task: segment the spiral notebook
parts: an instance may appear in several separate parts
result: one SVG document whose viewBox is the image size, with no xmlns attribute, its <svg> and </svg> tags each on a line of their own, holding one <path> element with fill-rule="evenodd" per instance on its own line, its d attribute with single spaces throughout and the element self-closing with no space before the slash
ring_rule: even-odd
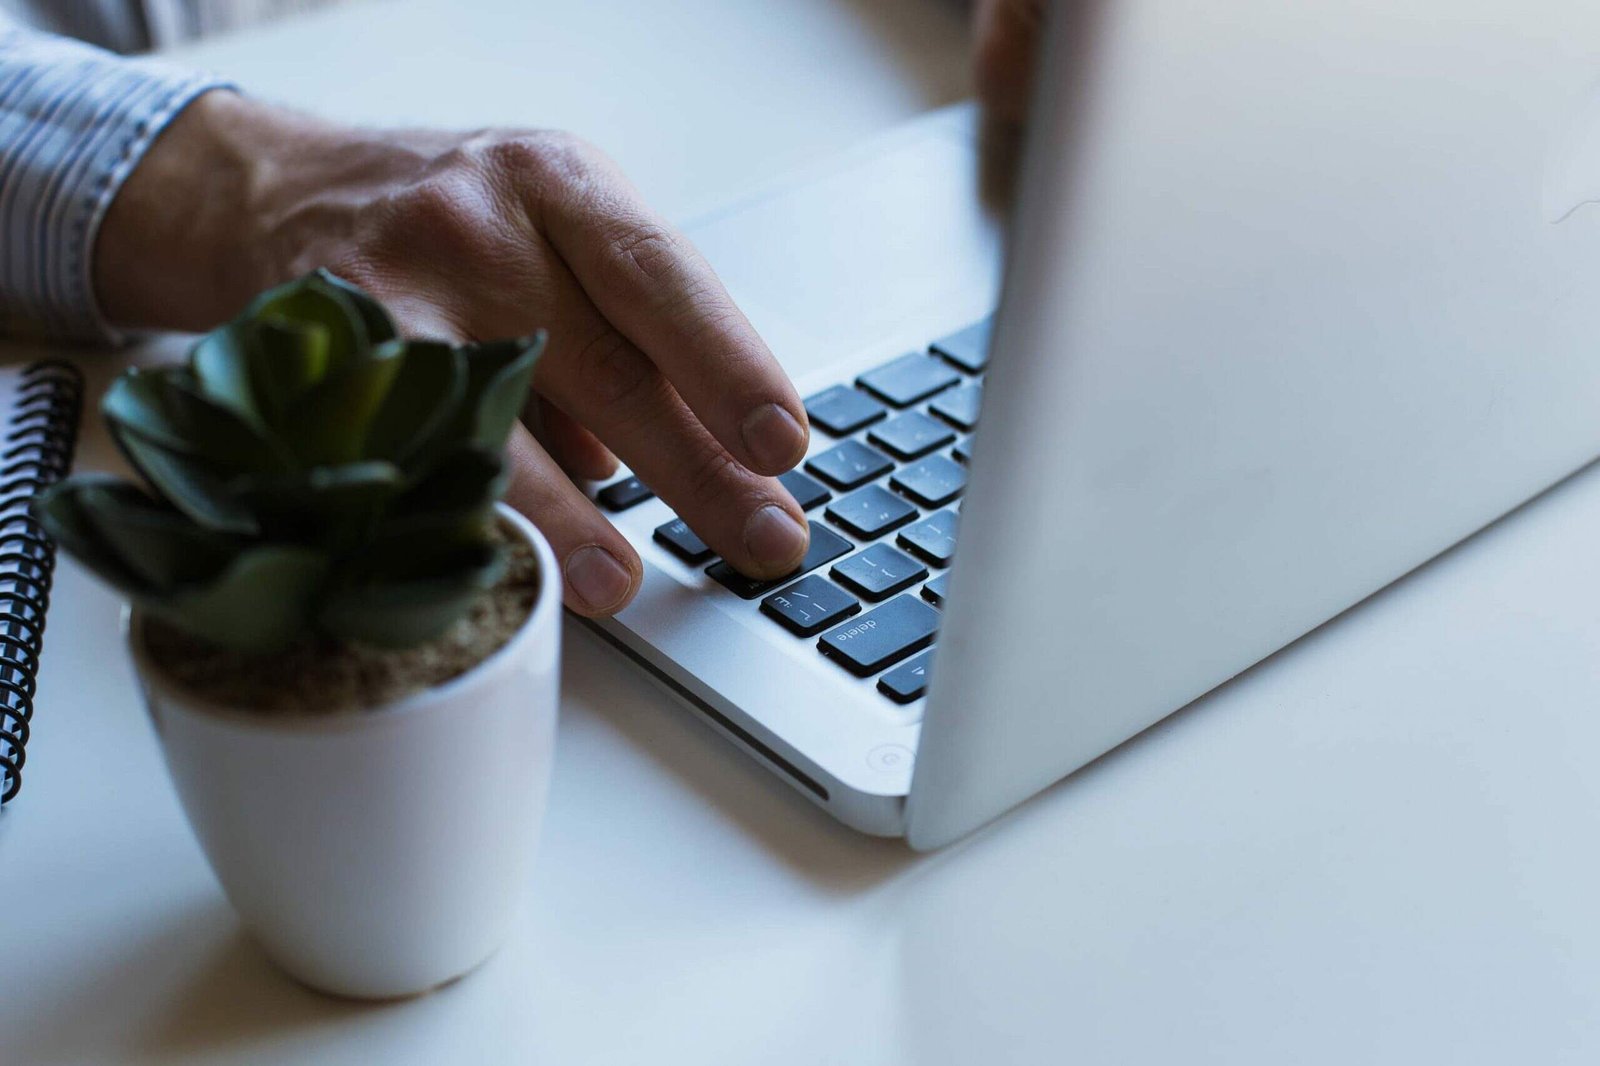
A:
<svg viewBox="0 0 1600 1066">
<path fill-rule="evenodd" d="M 34 494 L 66 475 L 71 465 L 82 406 L 83 380 L 77 369 L 65 361 L 49 360 L 25 365 L 0 367 L 0 806 L 12 801 L 20 791 L 33 716 L 36 681 L 55 560 L 54 547 L 28 509 Z"/>
</svg>

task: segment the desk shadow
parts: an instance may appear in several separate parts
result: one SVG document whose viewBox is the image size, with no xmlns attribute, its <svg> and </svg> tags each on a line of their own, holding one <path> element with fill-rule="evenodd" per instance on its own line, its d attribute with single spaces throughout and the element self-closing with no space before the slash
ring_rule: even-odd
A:
<svg viewBox="0 0 1600 1066">
<path fill-rule="evenodd" d="M 873 888 L 915 865 L 918 857 L 899 840 L 870 837 L 844 827 L 723 737 L 695 713 L 660 691 L 635 667 L 583 625 L 568 618 L 564 635 L 567 678 L 580 679 L 586 694 L 581 707 L 658 764 L 741 830 L 754 844 L 823 891 L 848 896 Z M 586 664 L 575 668 L 574 659 Z"/>
<path fill-rule="evenodd" d="M 133 1050 L 139 1062 L 169 1063 L 195 1055 L 260 1043 L 276 1044 L 295 1031 L 333 1026 L 383 1006 L 330 997 L 313 991 L 292 979 L 274 964 L 236 923 L 230 932 L 218 939 L 159 1013 L 151 1018 Z"/>
<path fill-rule="evenodd" d="M 298 984 L 279 970 L 243 932 L 230 908 L 219 898 L 187 901 L 163 915 L 152 915 L 128 941 L 101 943 L 93 960 L 78 968 L 77 979 L 54 995 L 47 1007 L 33 1011 L 24 1030 L 7 1033 L 0 1060 L 51 1066 L 97 1061 L 168 1063 L 201 1053 L 216 1053 L 281 1042 L 288 1034 L 336 1025 L 377 1007 L 324 997 Z"/>
</svg>

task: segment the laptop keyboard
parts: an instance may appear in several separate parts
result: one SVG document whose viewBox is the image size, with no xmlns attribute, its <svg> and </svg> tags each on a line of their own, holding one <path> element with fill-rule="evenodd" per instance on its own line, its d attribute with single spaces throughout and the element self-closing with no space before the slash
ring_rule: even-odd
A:
<svg viewBox="0 0 1600 1066">
<path fill-rule="evenodd" d="M 654 539 L 687 564 L 704 565 L 706 574 L 742 600 L 759 600 L 759 614 L 798 639 L 814 639 L 821 657 L 861 678 L 877 677 L 877 691 L 894 703 L 911 703 L 925 694 L 934 643 L 956 543 L 958 502 L 966 484 L 972 430 L 977 426 L 991 322 L 987 319 L 860 375 L 852 385 L 836 385 L 808 398 L 805 405 L 812 428 L 838 441 L 780 479 L 809 517 L 812 544 L 800 568 L 780 580 L 750 580 L 722 561 L 677 517 L 654 529 Z M 602 488 L 596 498 L 607 510 L 622 511 L 652 497 L 648 489 L 631 476 Z"/>
</svg>

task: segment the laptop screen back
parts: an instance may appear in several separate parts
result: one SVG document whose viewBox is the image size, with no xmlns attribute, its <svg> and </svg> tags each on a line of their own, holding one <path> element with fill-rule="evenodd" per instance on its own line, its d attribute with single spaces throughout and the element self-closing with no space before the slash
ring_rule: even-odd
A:
<svg viewBox="0 0 1600 1066">
<path fill-rule="evenodd" d="M 909 805 L 912 845 L 931 848 L 960 836 L 1220 684 L 1600 455 L 1600 206 L 1600 154 L 1586 144 L 1600 104 L 1600 6 L 1575 0 L 1423 0 L 1418 3 L 1113 0 L 1099 5 L 1066 5 L 1046 49 L 955 573 Z"/>
</svg>

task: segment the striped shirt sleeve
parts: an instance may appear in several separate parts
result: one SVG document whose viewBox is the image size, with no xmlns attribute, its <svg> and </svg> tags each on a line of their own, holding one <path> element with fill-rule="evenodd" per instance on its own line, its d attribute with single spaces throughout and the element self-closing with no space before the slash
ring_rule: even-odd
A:
<svg viewBox="0 0 1600 1066">
<path fill-rule="evenodd" d="M 162 129 L 198 94 L 227 84 L 213 77 L 175 69 L 145 60 L 124 59 L 72 40 L 25 30 L 0 15 L 0 334 L 108 342 L 119 339 L 99 313 L 91 280 L 92 249 L 103 216 L 117 191 Z"/>
</svg>

